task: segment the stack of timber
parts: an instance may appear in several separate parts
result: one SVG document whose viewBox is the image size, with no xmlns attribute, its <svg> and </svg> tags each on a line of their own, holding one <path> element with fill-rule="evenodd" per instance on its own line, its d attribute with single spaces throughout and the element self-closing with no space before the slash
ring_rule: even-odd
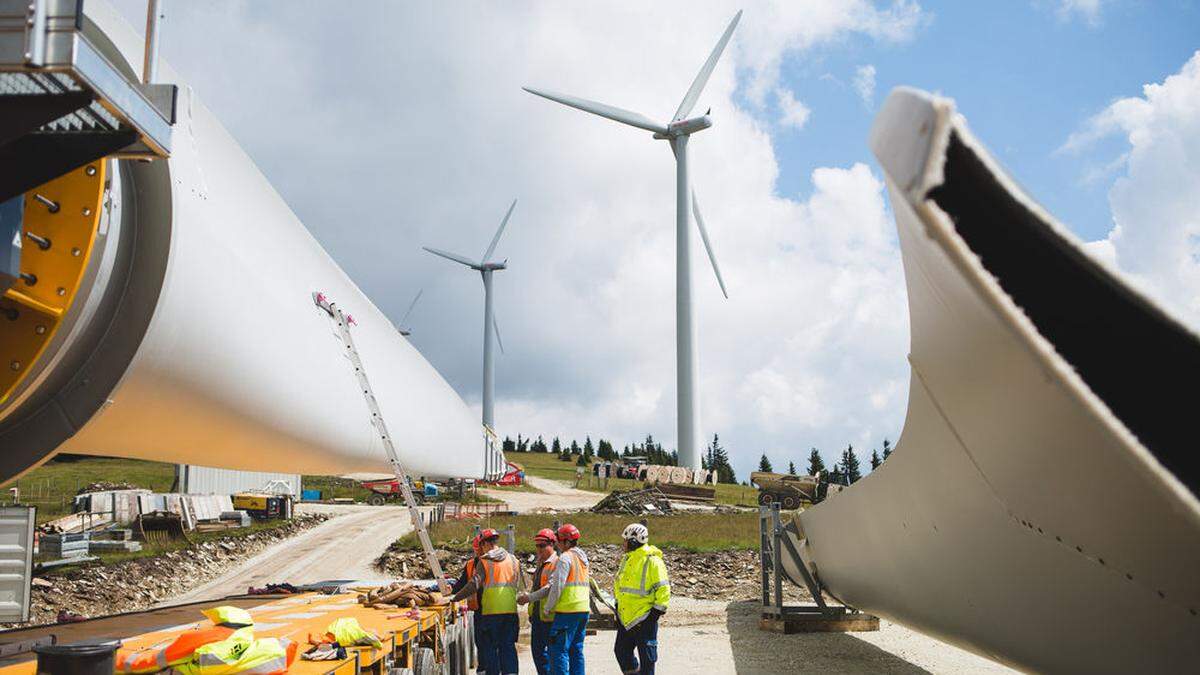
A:
<svg viewBox="0 0 1200 675">
<path fill-rule="evenodd" d="M 358 603 L 377 609 L 407 608 L 424 607 L 445 604 L 446 600 L 441 593 L 420 587 L 410 582 L 394 582 L 387 585 L 372 589 L 359 595 L 357 599 Z"/>
<path fill-rule="evenodd" d="M 715 499 L 716 489 L 693 485 L 683 484 L 666 484 L 657 486 L 660 491 L 666 496 L 674 500 L 712 503 Z"/>
<path fill-rule="evenodd" d="M 591 510 L 596 513 L 603 513 L 637 515 L 672 514 L 672 508 L 670 502 L 660 489 L 655 486 L 640 490 L 615 490 L 594 506 Z"/>
</svg>

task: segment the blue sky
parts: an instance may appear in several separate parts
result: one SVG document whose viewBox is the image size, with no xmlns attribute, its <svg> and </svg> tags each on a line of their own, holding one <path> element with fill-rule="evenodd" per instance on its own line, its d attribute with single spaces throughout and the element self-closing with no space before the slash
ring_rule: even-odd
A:
<svg viewBox="0 0 1200 675">
<path fill-rule="evenodd" d="M 1108 139 L 1083 154 L 1055 153 L 1073 131 L 1117 97 L 1138 96 L 1144 83 L 1158 82 L 1178 69 L 1200 45 L 1200 3 L 1180 0 L 1153 2 L 1118 0 L 1102 3 L 1095 21 L 1082 14 L 1062 14 L 1055 3 L 1012 0 L 1001 2 L 921 2 L 927 16 L 910 41 L 889 44 L 856 34 L 829 46 L 789 58 L 782 68 L 783 80 L 813 112 L 802 130 L 773 134 L 781 170 L 779 189 L 785 196 L 805 196 L 812 190 L 809 175 L 816 166 L 839 166 L 871 158 L 866 136 L 879 103 L 893 87 L 906 84 L 952 96 L 974 130 L 1022 184 L 1054 214 L 1086 240 L 1103 238 L 1113 224 L 1106 193 L 1113 177 L 1086 181 L 1089 172 L 1110 162 L 1124 151 L 1123 139 Z M 857 66 L 874 64 L 877 79 L 873 108 L 869 108 L 851 86 Z"/>
</svg>

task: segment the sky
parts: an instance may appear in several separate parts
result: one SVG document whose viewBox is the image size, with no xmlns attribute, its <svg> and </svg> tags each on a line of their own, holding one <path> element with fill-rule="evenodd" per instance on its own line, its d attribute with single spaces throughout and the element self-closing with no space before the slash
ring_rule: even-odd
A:
<svg viewBox="0 0 1200 675">
<path fill-rule="evenodd" d="M 520 200 L 496 254 L 510 265 L 496 276 L 496 310 L 506 352 L 498 359 L 496 421 L 500 435 L 609 439 L 618 447 L 649 435 L 674 447 L 674 165 L 667 146 L 646 133 L 530 96 L 523 84 L 566 92 L 667 119 L 738 8 L 744 17 L 696 108 L 711 109 L 715 125 L 691 140 L 692 178 L 730 295 L 724 300 L 698 241 L 692 255 L 699 339 L 701 428 L 707 439 L 718 433 L 742 479 L 765 453 L 779 470 L 818 447 L 829 464 L 851 443 L 865 466 L 871 450 L 900 435 L 908 394 L 908 318 L 900 256 L 881 171 L 866 145 L 871 122 L 891 88 L 907 84 L 952 97 L 974 131 L 1022 185 L 1107 262 L 1195 329 L 1200 322 L 1200 3 L 1182 0 L 1011 0 L 1005 3 L 841 0 L 686 3 L 345 3 L 254 0 L 196 3 L 167 0 L 161 51 L 239 141 L 306 226 L 382 310 L 398 323 L 419 289 L 424 295 L 407 321 L 412 341 L 472 407 L 480 407 L 483 291 L 478 275 L 420 250 L 427 245 L 479 258 L 512 199 Z M 117 1 L 134 25 L 144 25 L 144 1 Z"/>
</svg>

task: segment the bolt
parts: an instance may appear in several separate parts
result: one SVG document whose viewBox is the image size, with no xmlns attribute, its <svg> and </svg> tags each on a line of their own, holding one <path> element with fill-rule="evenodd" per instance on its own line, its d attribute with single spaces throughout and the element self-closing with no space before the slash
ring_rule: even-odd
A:
<svg viewBox="0 0 1200 675">
<path fill-rule="evenodd" d="M 81 254 L 81 249 L 77 248 L 72 248 L 71 254 L 75 257 L 79 257 Z"/>
<path fill-rule="evenodd" d="M 50 213 L 57 213 L 61 206 L 56 202 L 40 194 L 36 193 L 34 195 L 34 199 L 47 207 Z"/>
<path fill-rule="evenodd" d="M 11 369 L 14 371 L 19 371 L 21 367 L 21 363 L 17 360 L 13 360 L 10 365 Z"/>
<path fill-rule="evenodd" d="M 24 283 L 29 286 L 35 286 L 38 280 L 36 275 L 28 273 L 23 272 L 19 274 Z"/>
<path fill-rule="evenodd" d="M 85 170 L 86 175 L 91 176 L 96 175 L 97 169 L 93 166 L 88 165 Z"/>
<path fill-rule="evenodd" d="M 63 287 L 58 287 L 56 292 L 59 297 L 65 296 L 67 290 Z"/>
<path fill-rule="evenodd" d="M 82 210 L 82 214 L 85 216 L 90 216 L 92 212 L 90 208 L 85 206 Z"/>
<path fill-rule="evenodd" d="M 37 244 L 41 250 L 47 250 L 51 248 L 51 240 L 29 232 L 25 232 L 25 236 Z"/>
<path fill-rule="evenodd" d="M 47 329 L 45 325 L 39 325 L 41 324 L 35 326 L 35 334 L 41 335 L 45 334 Z"/>
</svg>

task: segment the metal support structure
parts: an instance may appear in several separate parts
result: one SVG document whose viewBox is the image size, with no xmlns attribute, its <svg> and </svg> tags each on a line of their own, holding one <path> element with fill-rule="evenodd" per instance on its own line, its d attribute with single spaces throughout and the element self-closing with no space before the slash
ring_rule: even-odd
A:
<svg viewBox="0 0 1200 675">
<path fill-rule="evenodd" d="M 353 318 L 345 313 L 321 293 L 313 293 L 315 304 L 336 320 L 339 334 L 345 347 L 346 356 L 354 367 L 355 375 L 371 415 L 371 422 L 381 440 L 394 474 L 400 487 L 413 526 L 419 537 L 430 569 L 442 593 L 449 595 L 450 588 L 437 557 L 409 481 L 409 473 L 400 460 L 366 374 L 365 369 L 355 347 L 350 328 Z"/>
<path fill-rule="evenodd" d="M 147 20 L 145 40 L 145 50 L 143 68 L 143 84 L 153 84 L 157 78 L 157 73 L 159 46 L 159 24 L 163 16 L 161 8 L 161 0 L 147 0 Z"/>
<path fill-rule="evenodd" d="M 837 618 L 858 612 L 847 607 L 830 605 L 824 601 L 822 585 L 811 574 L 792 542 L 783 525 L 778 504 L 760 506 L 760 555 L 762 610 L 764 618 L 782 619 L 791 616 L 819 616 L 827 618 Z M 793 567 L 798 570 L 804 584 L 814 601 L 814 605 L 785 605 L 783 597 L 784 556 L 787 556 Z"/>
</svg>

